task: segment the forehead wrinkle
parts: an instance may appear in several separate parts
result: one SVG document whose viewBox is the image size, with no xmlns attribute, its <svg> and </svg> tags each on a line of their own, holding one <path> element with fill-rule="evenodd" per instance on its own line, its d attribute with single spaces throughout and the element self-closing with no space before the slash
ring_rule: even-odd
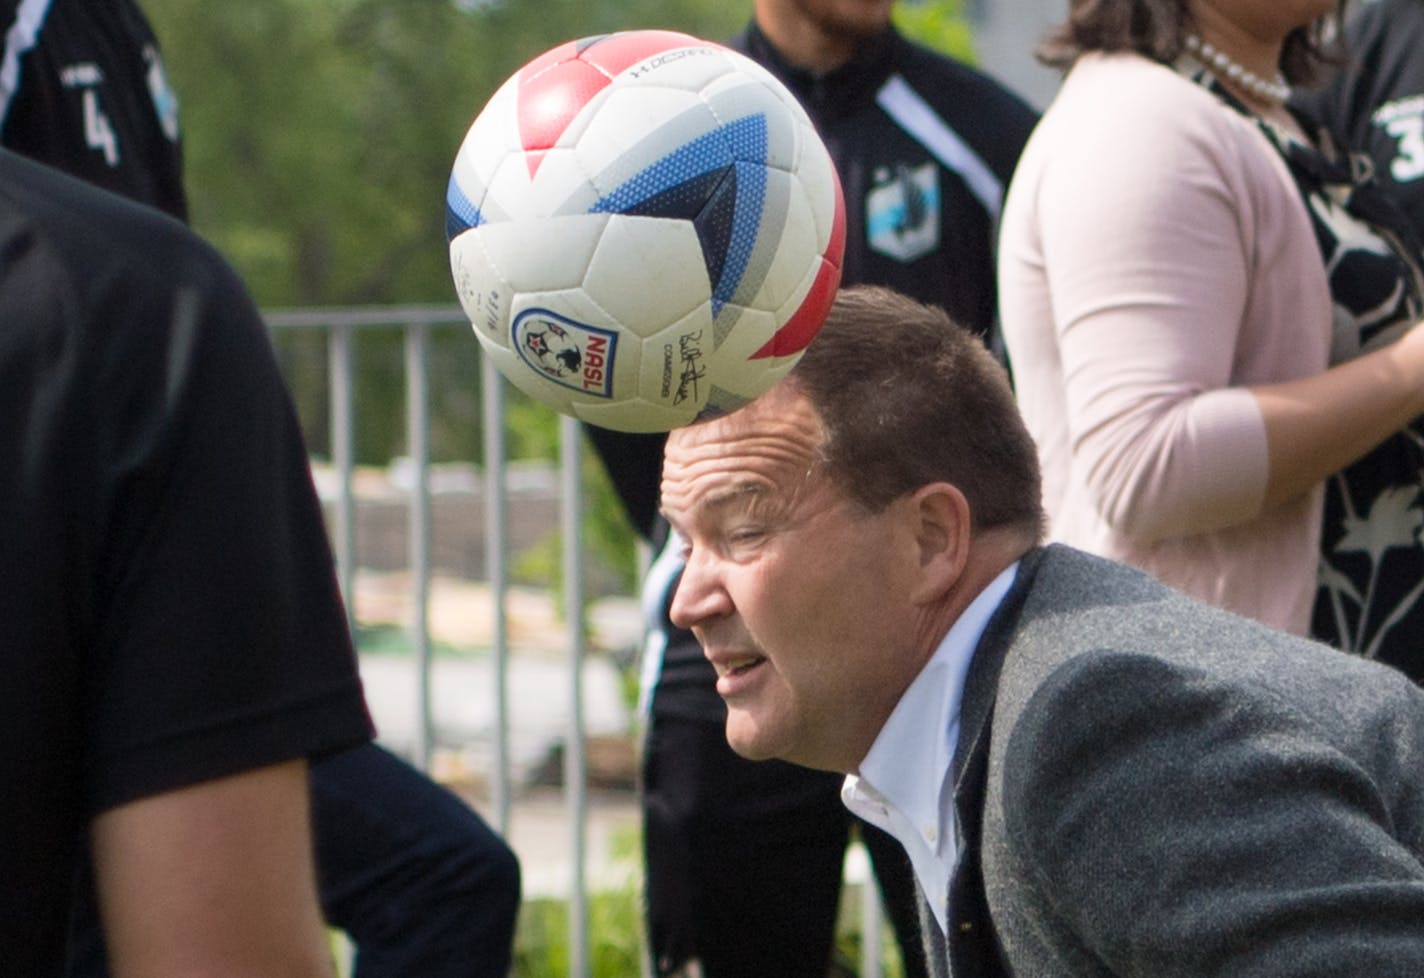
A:
<svg viewBox="0 0 1424 978">
<path fill-rule="evenodd" d="M 668 508 L 721 508 L 750 498 L 754 504 L 782 496 L 790 500 L 800 491 L 818 456 L 821 430 L 816 418 L 794 410 L 788 412 L 750 411 L 678 433 L 667 445 L 661 489 L 664 517 L 669 517 Z"/>
<path fill-rule="evenodd" d="M 682 460 L 670 451 L 661 486 L 664 505 L 674 505 L 684 509 L 695 507 L 708 511 L 746 502 L 757 503 L 782 492 L 793 493 L 800 480 L 794 477 L 804 474 L 812 456 L 807 452 L 795 450 L 781 439 L 767 439 L 740 444 L 736 451 L 723 451 Z"/>
</svg>

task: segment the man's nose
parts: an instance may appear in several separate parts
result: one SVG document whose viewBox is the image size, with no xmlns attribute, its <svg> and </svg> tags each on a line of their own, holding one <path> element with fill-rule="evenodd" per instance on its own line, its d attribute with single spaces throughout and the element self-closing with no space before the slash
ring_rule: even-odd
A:
<svg viewBox="0 0 1424 978">
<path fill-rule="evenodd" d="M 723 586 L 716 568 L 716 561 L 703 553 L 694 551 L 688 558 L 678 579 L 669 611 L 670 620 L 679 628 L 690 630 L 697 624 L 727 613 L 730 608 L 730 601 Z"/>
</svg>

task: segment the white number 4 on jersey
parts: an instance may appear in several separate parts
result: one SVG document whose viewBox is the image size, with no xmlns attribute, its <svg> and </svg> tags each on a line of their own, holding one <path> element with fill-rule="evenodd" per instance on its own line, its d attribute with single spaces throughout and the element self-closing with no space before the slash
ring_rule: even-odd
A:
<svg viewBox="0 0 1424 978">
<path fill-rule="evenodd" d="M 111 167 L 117 166 L 120 158 L 116 136 L 108 118 L 100 106 L 97 91 L 93 88 L 85 88 L 82 95 L 84 118 L 84 127 L 86 142 L 90 148 L 103 151 L 107 164 Z"/>
</svg>

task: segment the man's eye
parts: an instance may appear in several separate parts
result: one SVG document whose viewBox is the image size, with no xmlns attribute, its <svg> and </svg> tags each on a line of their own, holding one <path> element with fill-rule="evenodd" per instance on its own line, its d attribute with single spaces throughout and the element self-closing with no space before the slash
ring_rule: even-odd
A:
<svg viewBox="0 0 1424 978">
<path fill-rule="evenodd" d="M 753 543 L 762 539 L 765 535 L 764 528 L 757 526 L 746 526 L 733 529 L 727 535 L 727 539 L 734 545 L 739 545 Z"/>
</svg>

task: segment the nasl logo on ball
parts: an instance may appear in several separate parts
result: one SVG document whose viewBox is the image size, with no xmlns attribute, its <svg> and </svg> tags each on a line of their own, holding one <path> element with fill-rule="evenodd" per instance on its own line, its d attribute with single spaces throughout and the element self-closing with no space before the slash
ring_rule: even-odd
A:
<svg viewBox="0 0 1424 978">
<path fill-rule="evenodd" d="M 527 309 L 517 316 L 512 327 L 513 346 L 530 367 L 556 383 L 576 391 L 607 398 L 612 396 L 611 384 L 617 341 L 615 332 L 575 322 L 547 309 Z"/>
</svg>

